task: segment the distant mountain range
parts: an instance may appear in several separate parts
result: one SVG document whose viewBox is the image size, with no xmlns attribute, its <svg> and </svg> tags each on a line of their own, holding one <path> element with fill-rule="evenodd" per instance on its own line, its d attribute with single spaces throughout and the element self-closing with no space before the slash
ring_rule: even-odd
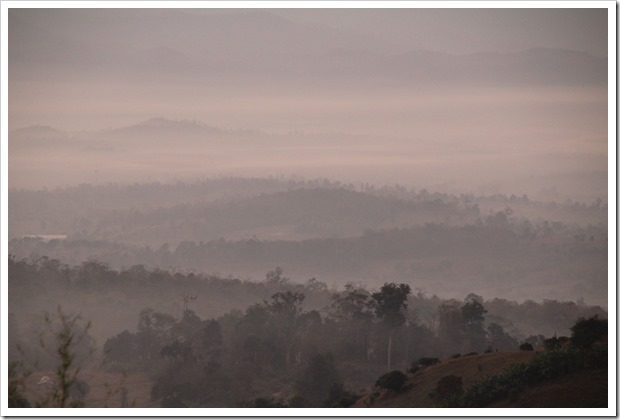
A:
<svg viewBox="0 0 620 420">
<path fill-rule="evenodd" d="M 580 52 L 560 49 L 540 48 L 511 53 L 485 53 L 457 55 L 419 50 L 397 53 L 383 42 L 368 36 L 357 36 L 328 27 L 297 23 L 266 12 L 240 12 L 215 15 L 194 15 L 176 11 L 161 14 L 151 10 L 120 15 L 74 10 L 63 14 L 53 11 L 45 13 L 11 13 L 9 63 L 12 79 L 57 79 L 70 80 L 120 78 L 124 80 L 205 81 L 252 83 L 320 82 L 327 85 L 418 84 L 587 85 L 605 85 L 607 81 L 607 59 Z M 85 26 L 79 23 L 86 15 L 91 25 Z M 182 26 L 182 31 L 166 30 Z M 79 40 L 72 34 L 81 33 Z"/>
<path fill-rule="evenodd" d="M 92 142 L 99 142 L 103 141 L 110 145 L 117 141 L 122 141 L 125 145 L 132 141 L 147 141 L 156 137 L 160 140 L 161 136 L 175 139 L 175 143 L 215 137 L 228 136 L 239 136 L 246 137 L 266 134 L 256 130 L 237 130 L 220 128 L 193 120 L 177 120 L 160 117 L 154 117 L 134 124 L 102 130 L 84 131 L 63 131 L 50 126 L 34 125 L 11 130 L 9 134 L 10 145 L 24 147 L 35 146 L 71 144 L 84 146 Z"/>
</svg>

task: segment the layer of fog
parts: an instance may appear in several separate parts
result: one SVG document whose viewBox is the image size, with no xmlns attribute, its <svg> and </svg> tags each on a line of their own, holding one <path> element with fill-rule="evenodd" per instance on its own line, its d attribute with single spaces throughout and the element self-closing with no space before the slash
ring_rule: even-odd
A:
<svg viewBox="0 0 620 420">
<path fill-rule="evenodd" d="M 133 111 L 137 101 L 126 98 L 127 92 L 116 96 L 100 88 L 78 91 L 65 90 L 66 105 L 58 109 L 74 118 L 81 113 L 95 115 L 114 102 L 123 122 L 150 114 L 177 117 L 189 116 L 198 120 L 197 124 L 185 122 L 167 127 L 145 127 L 153 122 L 142 123 L 134 130 L 76 131 L 56 134 L 62 138 L 71 138 L 70 142 L 53 140 L 54 135 L 38 133 L 33 129 L 15 131 L 10 134 L 9 178 L 11 188 L 49 188 L 80 183 L 167 181 L 226 175 L 257 176 L 298 175 L 311 178 L 325 176 L 346 182 L 399 183 L 409 186 L 460 192 L 527 194 L 541 199 L 544 192 L 556 191 L 553 199 L 571 198 L 586 201 L 607 197 L 606 93 L 596 89 L 548 89 L 544 90 L 492 89 L 449 91 L 438 90 L 380 96 L 363 93 L 283 95 L 266 92 L 231 95 L 195 88 L 193 97 L 171 87 L 159 87 L 141 96 L 139 116 Z M 71 94 L 97 97 L 91 108 L 71 99 Z M 44 94 L 57 97 L 66 86 L 62 85 Z M 16 110 L 23 103 L 17 100 L 11 103 Z M 222 127 L 223 133 L 202 125 Z M 37 135 L 42 143 L 31 143 Z"/>
</svg>

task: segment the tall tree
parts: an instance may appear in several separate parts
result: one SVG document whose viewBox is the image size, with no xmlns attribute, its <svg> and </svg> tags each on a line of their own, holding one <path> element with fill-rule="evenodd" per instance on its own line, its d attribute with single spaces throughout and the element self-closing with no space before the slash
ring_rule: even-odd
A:
<svg viewBox="0 0 620 420">
<path fill-rule="evenodd" d="M 489 345 L 493 348 L 497 349 L 501 351 L 506 351 L 515 350 L 519 345 L 518 341 L 509 335 L 504 329 L 501 325 L 492 322 L 488 325 L 487 329 Z"/>
<path fill-rule="evenodd" d="M 464 304 L 461 308 L 463 334 L 467 341 L 469 342 L 470 350 L 480 351 L 486 342 L 486 332 L 484 328 L 485 313 L 487 312 L 482 303 L 482 299 L 478 296 L 473 294 L 467 296 Z"/>
<path fill-rule="evenodd" d="M 136 337 L 140 355 L 145 360 L 152 359 L 155 355 L 159 355 L 161 348 L 165 345 L 173 341 L 172 331 L 176 323 L 175 319 L 172 315 L 156 312 L 150 308 L 146 308 L 140 311 Z"/>
<path fill-rule="evenodd" d="M 443 349 L 447 352 L 461 352 L 463 339 L 462 325 L 463 323 L 461 309 L 457 300 L 453 300 L 442 303 L 437 309 L 437 314 L 439 323 L 438 330 L 438 335 Z"/>
<path fill-rule="evenodd" d="M 284 339 L 286 345 L 285 362 L 288 367 L 294 357 L 295 346 L 297 339 L 297 335 L 299 328 L 299 317 L 302 312 L 301 305 L 305 297 L 304 293 L 287 291 L 285 292 L 278 292 L 272 295 L 270 302 L 264 302 L 268 310 L 273 316 L 272 320 L 276 328 Z"/>
<path fill-rule="evenodd" d="M 571 344 L 579 348 L 590 348 L 598 341 L 606 341 L 608 332 L 608 321 L 605 319 L 599 319 L 597 315 L 589 318 L 579 318 L 576 322 L 570 329 L 572 333 L 571 336 Z"/>
<path fill-rule="evenodd" d="M 344 343 L 344 350 L 350 355 L 354 355 L 363 356 L 367 361 L 368 357 L 368 334 L 374 315 L 373 311 L 375 302 L 367 291 L 363 289 L 356 289 L 352 284 L 346 284 L 344 292 L 332 295 L 332 303 L 330 309 L 330 317 L 337 322 L 339 334 Z"/>
<path fill-rule="evenodd" d="M 411 291 L 410 286 L 406 284 L 385 283 L 382 287 L 379 292 L 373 293 L 372 296 L 376 303 L 376 307 L 375 311 L 377 316 L 382 319 L 383 324 L 389 329 L 387 360 L 387 369 L 391 371 L 391 357 L 393 333 L 395 329 L 405 323 L 405 317 L 404 312 L 407 307 L 407 298 Z"/>
</svg>

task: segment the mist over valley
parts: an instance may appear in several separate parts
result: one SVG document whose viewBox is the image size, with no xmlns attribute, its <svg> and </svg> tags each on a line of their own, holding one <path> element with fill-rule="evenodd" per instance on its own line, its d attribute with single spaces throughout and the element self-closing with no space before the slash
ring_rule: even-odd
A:
<svg viewBox="0 0 620 420">
<path fill-rule="evenodd" d="M 609 203 L 607 10 L 599 8 L 561 9 L 154 9 L 8 8 L 8 201 L 6 310 L 8 321 L 9 407 L 335 408 L 340 407 L 475 407 L 607 407 L 607 317 L 611 314 L 609 290 Z"/>
</svg>

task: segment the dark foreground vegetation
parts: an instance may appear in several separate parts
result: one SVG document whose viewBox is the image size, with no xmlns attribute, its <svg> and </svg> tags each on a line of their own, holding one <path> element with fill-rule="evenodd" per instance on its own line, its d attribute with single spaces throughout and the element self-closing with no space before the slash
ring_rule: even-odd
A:
<svg viewBox="0 0 620 420">
<path fill-rule="evenodd" d="M 377 382 L 376 390 L 356 402 L 357 407 L 554 407 L 607 407 L 607 365 L 608 361 L 607 342 L 607 320 L 596 317 L 578 319 L 571 329 L 571 337 L 554 337 L 544 340 L 544 348 L 519 352 L 486 352 L 482 354 L 455 355 L 448 359 L 434 363 L 432 367 L 423 365 L 421 360 L 411 368 L 408 376 L 398 370 L 385 375 Z"/>
<path fill-rule="evenodd" d="M 512 367 L 510 371 L 460 390 L 458 375 L 433 385 L 446 399 L 435 400 L 434 405 L 486 405 L 537 382 L 581 369 L 604 366 L 606 346 L 601 344 L 607 330 L 604 309 L 571 302 L 550 301 L 517 303 L 497 298 L 486 300 L 472 292 L 461 301 L 428 296 L 406 284 L 387 283 L 373 291 L 352 283 L 339 290 L 331 290 L 322 282 L 313 278 L 300 285 L 292 282 L 279 267 L 267 273 L 263 282 L 254 282 L 133 267 L 119 272 L 92 261 L 73 267 L 45 258 L 35 262 L 9 259 L 10 320 L 11 404 L 17 406 L 131 405 L 139 391 L 121 380 L 108 388 L 110 399 L 89 400 L 90 384 L 83 374 L 97 369 L 122 378 L 147 377 L 148 405 L 171 407 L 348 407 L 376 386 L 394 393 L 407 392 L 407 370 L 414 374 L 440 366 L 444 360 L 464 360 L 476 353 L 481 355 L 507 351 L 529 353 L 545 350 L 527 365 Z M 236 309 L 210 308 L 210 303 L 227 298 L 238 299 Z M 54 307 L 62 302 L 62 311 Z"/>
</svg>

